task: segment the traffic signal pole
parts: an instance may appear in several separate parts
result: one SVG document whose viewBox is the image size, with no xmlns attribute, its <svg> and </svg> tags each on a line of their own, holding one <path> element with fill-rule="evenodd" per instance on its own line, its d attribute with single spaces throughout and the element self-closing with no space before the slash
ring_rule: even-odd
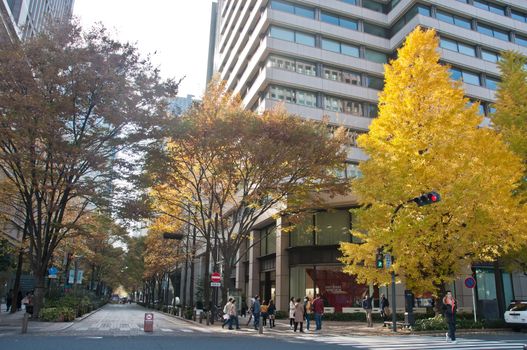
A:
<svg viewBox="0 0 527 350">
<path fill-rule="evenodd" d="M 396 305 L 396 290 L 395 277 L 395 273 L 393 269 L 392 268 L 391 277 L 392 281 L 391 282 L 392 303 L 392 330 L 393 332 L 397 332 L 397 326 Z"/>
</svg>

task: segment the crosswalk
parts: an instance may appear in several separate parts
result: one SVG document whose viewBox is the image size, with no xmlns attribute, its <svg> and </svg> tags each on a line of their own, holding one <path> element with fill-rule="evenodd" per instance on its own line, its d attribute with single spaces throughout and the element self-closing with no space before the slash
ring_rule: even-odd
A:
<svg viewBox="0 0 527 350">
<path fill-rule="evenodd" d="M 122 334 L 139 334 L 144 333 L 143 324 L 133 324 L 135 323 L 117 325 L 107 323 L 103 324 L 79 325 L 66 330 L 65 332 L 70 333 L 86 332 L 89 333 L 109 333 L 117 335 Z M 158 332 L 166 334 L 175 333 L 210 333 L 210 330 L 196 327 L 178 327 L 176 328 L 154 327 L 154 333 Z"/>
<path fill-rule="evenodd" d="M 446 342 L 444 338 L 431 336 L 409 336 L 405 337 L 379 336 L 328 336 L 308 335 L 310 336 L 295 337 L 295 342 L 299 340 L 309 341 L 310 343 L 329 344 L 343 346 L 348 346 L 354 349 L 374 350 L 416 350 L 420 349 L 433 350 L 467 349 L 476 350 L 525 350 L 524 346 L 527 342 L 523 343 L 515 342 L 494 341 L 475 339 L 467 339 L 459 338 L 456 344 Z"/>
</svg>

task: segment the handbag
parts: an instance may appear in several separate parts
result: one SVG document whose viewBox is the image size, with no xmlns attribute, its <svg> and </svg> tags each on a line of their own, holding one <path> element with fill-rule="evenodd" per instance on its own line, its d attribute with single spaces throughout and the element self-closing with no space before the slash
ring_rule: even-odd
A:
<svg viewBox="0 0 527 350">
<path fill-rule="evenodd" d="M 227 314 L 224 314 L 223 317 L 224 320 L 227 320 L 231 317 Z"/>
</svg>

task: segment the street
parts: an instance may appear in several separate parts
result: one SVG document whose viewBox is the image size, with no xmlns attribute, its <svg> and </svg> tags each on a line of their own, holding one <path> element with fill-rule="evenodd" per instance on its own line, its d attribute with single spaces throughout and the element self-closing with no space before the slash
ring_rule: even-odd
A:
<svg viewBox="0 0 527 350">
<path fill-rule="evenodd" d="M 8 330 L 0 328 L 0 343 L 3 349 L 14 350 L 36 348 L 40 350 L 83 349 L 125 349 L 129 350 L 142 349 L 179 349 L 188 348 L 193 350 L 245 348 L 256 349 L 297 349 L 314 348 L 339 349 L 344 346 L 350 349 L 382 349 L 386 350 L 419 349 L 474 349 L 489 350 L 493 349 L 522 350 L 527 341 L 527 333 L 500 332 L 492 334 L 460 335 L 457 344 L 446 343 L 443 336 L 425 335 L 370 335 L 354 334 L 350 335 L 340 334 L 331 329 L 318 333 L 308 332 L 304 334 L 293 333 L 285 322 L 278 323 L 274 330 L 265 329 L 264 334 L 260 335 L 242 322 L 242 331 L 232 331 L 217 326 L 209 326 L 184 320 L 154 312 L 154 332 L 146 334 L 143 330 L 143 320 L 146 309 L 134 304 L 130 305 L 109 304 L 86 318 L 66 325 L 63 329 L 45 331 L 44 325 L 38 327 L 36 322 L 31 322 L 29 334 L 23 335 L 12 329 Z M 50 328 L 58 324 L 49 324 Z"/>
</svg>

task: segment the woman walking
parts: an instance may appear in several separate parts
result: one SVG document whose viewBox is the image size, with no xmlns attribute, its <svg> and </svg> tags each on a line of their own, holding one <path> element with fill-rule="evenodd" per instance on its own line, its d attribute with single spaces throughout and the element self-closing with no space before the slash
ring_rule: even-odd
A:
<svg viewBox="0 0 527 350">
<path fill-rule="evenodd" d="M 298 324 L 300 324 L 299 330 L 303 333 L 303 328 L 304 312 L 305 312 L 303 303 L 301 303 L 301 299 L 297 297 L 295 305 L 294 320 L 294 332 L 296 332 L 298 327 Z"/>
<path fill-rule="evenodd" d="M 457 343 L 455 334 L 456 330 L 456 321 L 457 303 L 453 296 L 451 291 L 446 291 L 446 295 L 443 299 L 443 307 L 445 319 L 448 325 L 448 333 L 446 333 L 446 341 L 448 342 Z"/>
<path fill-rule="evenodd" d="M 294 317 L 295 311 L 295 301 L 294 297 L 291 297 L 289 305 L 289 313 L 290 325 L 290 329 L 293 329 L 293 327 L 295 320 L 295 315 Z"/>
</svg>

